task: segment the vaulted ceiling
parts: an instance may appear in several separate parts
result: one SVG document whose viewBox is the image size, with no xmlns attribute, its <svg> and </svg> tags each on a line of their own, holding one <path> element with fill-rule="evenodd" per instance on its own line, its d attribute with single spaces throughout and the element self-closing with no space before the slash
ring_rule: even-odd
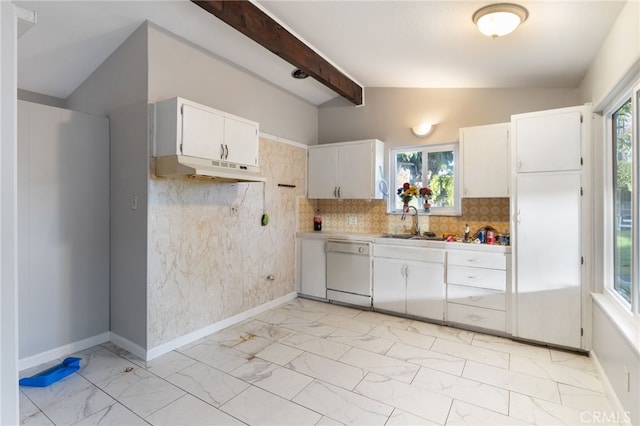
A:
<svg viewBox="0 0 640 426">
<path fill-rule="evenodd" d="M 260 1 L 254 3 L 356 82 L 365 87 L 443 88 L 548 87 L 574 88 L 578 86 L 597 51 L 624 5 L 623 0 L 526 0 L 518 3 L 530 10 L 528 20 L 512 34 L 495 40 L 481 35 L 470 19 L 475 11 L 491 1 L 373 1 L 345 0 L 328 1 L 298 0 L 294 1 Z M 23 89 L 64 99 L 83 81 L 144 21 L 148 20 L 244 68 L 318 106 L 339 95 L 313 79 L 295 80 L 289 74 L 296 68 L 189 1 L 54 1 L 17 1 L 18 6 L 37 12 L 37 24 L 20 38 L 18 46 L 18 86 Z"/>
</svg>

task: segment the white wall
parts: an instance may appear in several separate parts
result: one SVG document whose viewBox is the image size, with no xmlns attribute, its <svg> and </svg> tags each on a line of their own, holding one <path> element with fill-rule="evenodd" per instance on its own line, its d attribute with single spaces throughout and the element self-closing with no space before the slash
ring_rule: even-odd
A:
<svg viewBox="0 0 640 426">
<path fill-rule="evenodd" d="M 17 219 L 16 214 L 17 208 L 16 117 L 17 63 L 16 56 L 17 52 L 16 19 L 14 15 L 14 4 L 3 0 L 0 4 L 0 189 L 0 337 L 0 424 L 7 425 L 18 424 L 18 343 L 17 310 L 17 256 L 16 237 Z"/>
</svg>

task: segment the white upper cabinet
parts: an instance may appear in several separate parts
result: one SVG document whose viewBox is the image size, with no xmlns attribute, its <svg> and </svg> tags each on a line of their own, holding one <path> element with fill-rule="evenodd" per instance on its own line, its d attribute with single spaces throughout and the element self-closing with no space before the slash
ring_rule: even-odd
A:
<svg viewBox="0 0 640 426">
<path fill-rule="evenodd" d="M 334 198 L 353 199 L 369 199 L 384 198 L 379 188 L 379 183 L 382 178 L 381 174 L 384 151 L 384 142 L 375 139 L 368 140 L 310 146 L 308 153 L 308 198 L 315 199 L 330 199 Z"/>
<path fill-rule="evenodd" d="M 509 142 L 510 122 L 492 125 L 471 127 L 460 129 L 460 140 L 461 152 L 463 197 L 474 198 L 489 198 L 510 197 L 510 147 Z"/>
<path fill-rule="evenodd" d="M 535 172 L 581 170 L 581 148 L 583 115 L 581 107 L 576 107 L 532 113 L 513 115 L 512 120 L 513 137 L 516 145 L 516 152 L 515 165 L 517 173 Z"/>
<path fill-rule="evenodd" d="M 212 160 L 218 160 L 223 163 L 232 163 L 250 166 L 258 166 L 259 136 L 259 128 L 258 123 L 180 98 L 173 98 L 156 104 L 156 122 L 155 155 L 158 157 L 176 155 L 181 155 Z"/>
</svg>

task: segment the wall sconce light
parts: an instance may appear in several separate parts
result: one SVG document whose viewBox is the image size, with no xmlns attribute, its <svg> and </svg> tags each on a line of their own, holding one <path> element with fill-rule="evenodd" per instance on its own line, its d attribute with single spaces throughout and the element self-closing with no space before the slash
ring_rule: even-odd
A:
<svg viewBox="0 0 640 426">
<path fill-rule="evenodd" d="M 425 137 L 427 136 L 433 131 L 434 125 L 433 125 L 429 123 L 422 123 L 412 127 L 411 130 L 414 135 L 418 137 Z"/>
<path fill-rule="evenodd" d="M 472 17 L 473 22 L 478 26 L 480 32 L 495 39 L 496 37 L 506 35 L 514 31 L 521 23 L 525 22 L 528 17 L 528 11 L 523 7 L 516 4 L 506 3 L 499 3 L 486 6 L 476 11 Z"/>
</svg>

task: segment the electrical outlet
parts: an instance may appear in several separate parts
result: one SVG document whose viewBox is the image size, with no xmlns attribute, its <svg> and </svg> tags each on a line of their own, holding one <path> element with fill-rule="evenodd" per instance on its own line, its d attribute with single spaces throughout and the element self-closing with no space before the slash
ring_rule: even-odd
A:
<svg viewBox="0 0 640 426">
<path fill-rule="evenodd" d="M 239 215 L 239 211 L 240 207 L 239 205 L 232 205 L 230 208 L 230 216 L 237 216 Z"/>
<path fill-rule="evenodd" d="M 355 215 L 348 215 L 348 224 L 352 226 L 356 226 L 357 224 L 357 216 Z"/>
</svg>

